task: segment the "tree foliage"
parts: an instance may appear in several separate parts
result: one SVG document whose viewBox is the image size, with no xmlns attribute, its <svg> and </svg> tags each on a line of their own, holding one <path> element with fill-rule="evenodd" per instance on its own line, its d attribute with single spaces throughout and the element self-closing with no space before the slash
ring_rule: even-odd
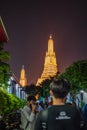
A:
<svg viewBox="0 0 87 130">
<path fill-rule="evenodd" d="M 65 72 L 60 75 L 59 77 L 65 78 L 70 81 L 71 85 L 71 92 L 73 93 L 77 93 L 81 90 L 86 90 L 87 88 L 87 60 L 80 60 L 82 61 L 78 61 L 74 63 L 70 66 L 67 68 L 66 68 Z"/>
<path fill-rule="evenodd" d="M 4 44 L 0 42 L 0 87 L 5 87 L 3 88 L 7 87 L 9 78 L 10 71 L 10 67 L 9 64 L 6 63 L 10 58 L 9 52 L 5 51 L 4 50 L 3 48 Z"/>
<path fill-rule="evenodd" d="M 40 91 L 40 87 L 33 84 L 29 84 L 31 85 L 26 86 L 25 90 L 28 95 L 35 95 L 39 93 Z"/>
<path fill-rule="evenodd" d="M 25 100 L 20 99 L 14 95 L 12 94 L 8 94 L 5 90 L 1 89 L 0 90 L 0 114 L 7 113 L 9 113 L 13 111 L 14 110 L 16 110 L 24 106 L 25 102 Z"/>
<path fill-rule="evenodd" d="M 47 97 L 51 94 L 49 93 L 50 89 L 49 86 L 52 81 L 54 77 L 50 77 L 49 79 L 44 80 L 41 84 L 41 96 L 43 97 Z"/>
</svg>

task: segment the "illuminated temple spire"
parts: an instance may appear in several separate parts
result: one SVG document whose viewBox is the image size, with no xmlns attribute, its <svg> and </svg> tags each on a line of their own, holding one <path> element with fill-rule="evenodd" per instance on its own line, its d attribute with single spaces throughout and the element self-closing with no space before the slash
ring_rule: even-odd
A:
<svg viewBox="0 0 87 130">
<path fill-rule="evenodd" d="M 20 77 L 20 83 L 23 87 L 27 86 L 27 80 L 25 72 L 24 65 L 23 65 L 21 70 Z"/>
<path fill-rule="evenodd" d="M 46 80 L 44 79 L 49 79 L 51 77 L 55 76 L 57 74 L 58 70 L 57 69 L 57 65 L 56 58 L 54 50 L 54 42 L 52 38 L 52 35 L 50 35 L 50 37 L 48 41 L 48 51 L 46 53 L 44 67 L 41 77 L 42 78 L 39 78 L 36 85 L 40 85 L 42 81 Z"/>
</svg>

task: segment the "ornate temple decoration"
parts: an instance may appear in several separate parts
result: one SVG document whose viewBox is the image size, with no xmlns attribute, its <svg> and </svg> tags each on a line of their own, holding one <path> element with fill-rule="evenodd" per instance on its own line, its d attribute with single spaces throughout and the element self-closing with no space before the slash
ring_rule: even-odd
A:
<svg viewBox="0 0 87 130">
<path fill-rule="evenodd" d="M 45 80 L 46 79 L 50 79 L 48 78 L 52 77 L 56 75 L 58 71 L 57 67 L 57 63 L 54 49 L 54 42 L 52 38 L 52 35 L 50 35 L 50 37 L 48 41 L 48 49 L 46 53 L 44 67 L 43 71 L 40 78 L 38 80 L 36 86 L 37 84 L 37 86 L 41 84 L 41 82 Z"/>
</svg>

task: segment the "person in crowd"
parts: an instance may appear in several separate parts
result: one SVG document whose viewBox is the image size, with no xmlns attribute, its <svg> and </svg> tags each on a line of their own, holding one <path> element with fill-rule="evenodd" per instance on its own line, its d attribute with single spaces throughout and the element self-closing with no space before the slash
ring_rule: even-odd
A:
<svg viewBox="0 0 87 130">
<path fill-rule="evenodd" d="M 39 102 L 38 105 L 38 110 L 39 112 L 43 110 L 42 104 Z"/>
<path fill-rule="evenodd" d="M 85 104 L 82 109 L 82 110 L 84 117 L 85 121 L 87 121 L 87 104 Z"/>
<path fill-rule="evenodd" d="M 43 108 L 44 110 L 48 108 L 48 104 L 46 102 L 43 106 Z"/>
<path fill-rule="evenodd" d="M 36 106 L 35 101 L 36 103 L 36 98 L 33 96 L 28 96 L 27 99 L 26 107 L 25 105 L 24 107 L 21 111 L 21 123 L 20 128 L 24 130 L 34 130 L 35 121 L 36 119 L 36 115 L 35 110 L 36 112 Z"/>
<path fill-rule="evenodd" d="M 84 119 L 84 130 L 87 130 L 87 104 L 85 104 L 82 109 L 82 111 Z"/>
<path fill-rule="evenodd" d="M 65 104 L 66 97 L 70 89 L 70 85 L 68 81 L 64 79 L 58 78 L 60 79 L 54 79 L 50 85 L 50 94 L 52 97 L 53 102 L 52 107 L 48 108 L 45 110 L 41 111 L 38 115 L 37 120 L 36 118 L 35 129 L 33 130 L 80 130 L 80 114 L 77 108 L 72 106 L 73 105 L 69 105 Z"/>
</svg>

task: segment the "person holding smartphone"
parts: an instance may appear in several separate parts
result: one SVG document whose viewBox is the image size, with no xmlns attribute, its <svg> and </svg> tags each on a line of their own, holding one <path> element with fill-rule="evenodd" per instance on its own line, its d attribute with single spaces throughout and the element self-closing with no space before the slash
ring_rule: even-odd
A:
<svg viewBox="0 0 87 130">
<path fill-rule="evenodd" d="M 20 128 L 24 130 L 34 130 L 34 128 L 36 117 L 36 106 L 35 101 L 36 103 L 36 98 L 33 96 L 28 96 L 27 99 L 26 107 L 25 105 L 21 112 L 21 123 Z"/>
</svg>

